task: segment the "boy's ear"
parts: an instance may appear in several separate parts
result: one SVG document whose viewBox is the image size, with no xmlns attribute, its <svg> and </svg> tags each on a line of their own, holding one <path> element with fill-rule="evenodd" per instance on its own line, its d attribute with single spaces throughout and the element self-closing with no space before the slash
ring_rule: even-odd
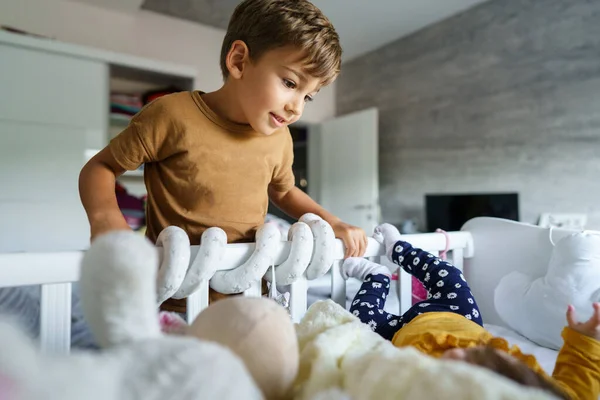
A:
<svg viewBox="0 0 600 400">
<path fill-rule="evenodd" d="M 235 40 L 232 44 L 226 58 L 226 65 L 228 69 L 230 76 L 235 79 L 240 79 L 242 76 L 246 65 L 249 61 L 249 49 L 245 42 L 239 40 Z"/>
</svg>

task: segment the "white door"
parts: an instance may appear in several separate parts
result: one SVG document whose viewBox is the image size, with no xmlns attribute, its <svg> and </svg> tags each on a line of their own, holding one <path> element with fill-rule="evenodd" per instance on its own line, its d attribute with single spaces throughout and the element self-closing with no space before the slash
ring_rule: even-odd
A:
<svg viewBox="0 0 600 400">
<path fill-rule="evenodd" d="M 363 228 L 370 236 L 378 222 L 379 209 L 378 200 L 379 191 L 378 158 L 378 110 L 373 108 L 350 114 L 324 122 L 309 133 L 309 194 L 328 210 L 346 222 Z"/>
</svg>

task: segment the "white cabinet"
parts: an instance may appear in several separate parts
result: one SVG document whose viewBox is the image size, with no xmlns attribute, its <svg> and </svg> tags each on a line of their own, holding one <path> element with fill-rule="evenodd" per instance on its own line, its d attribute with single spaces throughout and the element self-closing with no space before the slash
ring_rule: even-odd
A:
<svg viewBox="0 0 600 400">
<path fill-rule="evenodd" d="M 195 72 L 189 68 L 163 64 L 153 61 L 46 40 L 0 32 L 0 252 L 43 251 L 57 251 L 83 249 L 89 245 L 89 227 L 78 193 L 78 175 L 86 159 L 86 149 L 100 149 L 106 145 L 109 137 L 109 101 L 111 77 L 115 75 L 163 85 L 175 81 L 191 89 Z"/>
</svg>

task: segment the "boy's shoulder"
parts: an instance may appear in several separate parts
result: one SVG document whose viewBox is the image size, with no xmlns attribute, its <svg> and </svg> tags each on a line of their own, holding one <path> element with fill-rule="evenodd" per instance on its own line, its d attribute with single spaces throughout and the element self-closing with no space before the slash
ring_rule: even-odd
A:
<svg viewBox="0 0 600 400">
<path fill-rule="evenodd" d="M 200 110 L 194 97 L 194 92 L 184 91 L 164 95 L 152 101 L 143 107 L 143 109 L 134 117 L 134 121 L 142 125 L 155 124 L 167 126 L 177 126 L 184 121 L 190 120 L 191 117 L 201 118 L 203 114 Z"/>
<path fill-rule="evenodd" d="M 187 106 L 195 106 L 195 102 L 193 98 L 193 92 L 185 91 L 177 92 L 167 94 L 157 98 L 149 103 L 143 108 L 142 112 L 146 113 L 150 113 L 154 112 L 163 113 L 165 112 L 170 113 L 176 112 Z"/>
</svg>

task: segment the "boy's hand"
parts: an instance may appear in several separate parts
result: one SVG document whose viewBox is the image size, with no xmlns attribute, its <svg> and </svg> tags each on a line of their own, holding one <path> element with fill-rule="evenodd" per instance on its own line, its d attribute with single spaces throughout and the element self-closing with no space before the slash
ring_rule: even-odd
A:
<svg viewBox="0 0 600 400">
<path fill-rule="evenodd" d="M 592 338 L 600 341 L 600 303 L 593 303 L 594 313 L 588 321 L 584 322 L 576 322 L 574 306 L 569 305 L 567 311 L 566 316 L 569 328 L 574 330 L 581 334 Z"/>
<path fill-rule="evenodd" d="M 352 257 L 362 257 L 366 251 L 368 240 L 366 234 L 361 228 L 339 221 L 332 224 L 331 223 L 335 236 L 343 241 L 345 248 L 345 258 Z"/>
</svg>

